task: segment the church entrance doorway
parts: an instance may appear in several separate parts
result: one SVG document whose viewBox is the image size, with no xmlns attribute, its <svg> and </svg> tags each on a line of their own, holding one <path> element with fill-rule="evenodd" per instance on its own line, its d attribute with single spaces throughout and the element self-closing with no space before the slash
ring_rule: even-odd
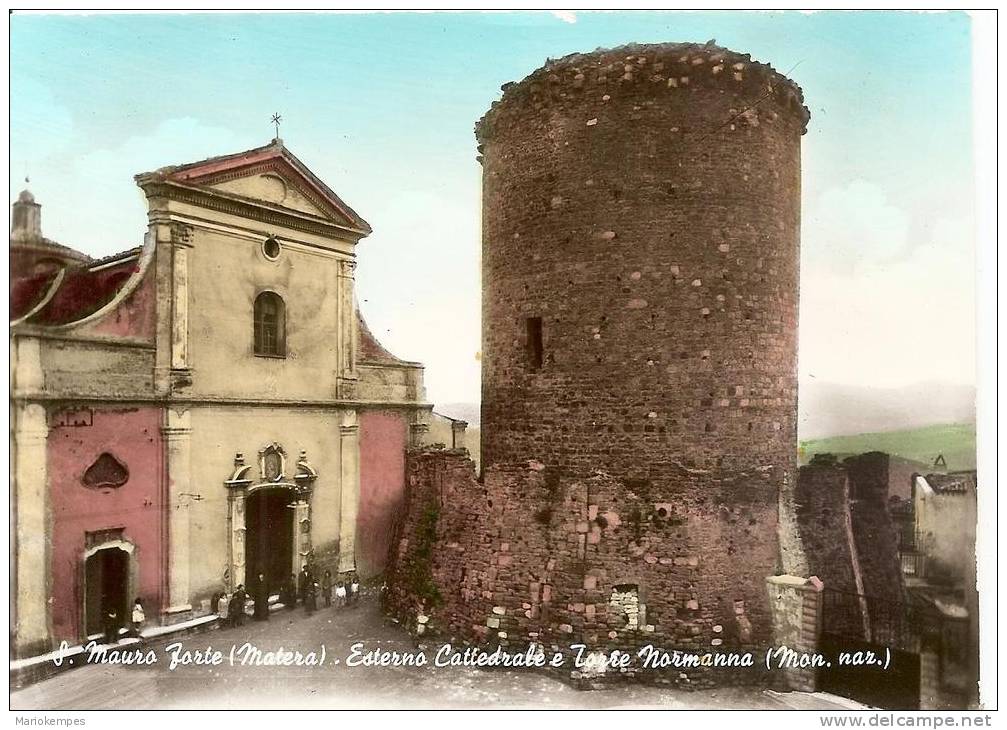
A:
<svg viewBox="0 0 1007 730">
<path fill-rule="evenodd" d="M 245 515 L 246 542 L 245 565 L 246 589 L 255 584 L 255 579 L 260 573 L 265 575 L 269 594 L 279 593 L 284 582 L 292 573 L 294 533 L 294 493 L 289 487 L 255 489 L 247 496 Z"/>
<path fill-rule="evenodd" d="M 111 611 L 115 612 L 119 627 L 127 626 L 127 620 L 130 554 L 124 549 L 117 547 L 109 547 L 98 550 L 85 559 L 85 605 L 84 609 L 86 634 L 89 636 L 102 633 L 104 629 L 104 617 Z"/>
</svg>

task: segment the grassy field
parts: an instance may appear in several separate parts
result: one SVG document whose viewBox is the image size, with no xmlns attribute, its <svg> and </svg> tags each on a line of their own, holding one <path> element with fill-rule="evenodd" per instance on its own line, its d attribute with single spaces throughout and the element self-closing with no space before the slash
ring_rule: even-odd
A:
<svg viewBox="0 0 1007 730">
<path fill-rule="evenodd" d="M 931 465 L 938 454 L 943 454 L 949 469 L 974 469 L 976 462 L 976 446 L 975 423 L 927 426 L 922 428 L 897 431 L 840 436 L 800 442 L 800 460 L 802 464 L 807 463 L 814 454 L 829 453 L 840 455 L 858 454 L 870 451 L 880 451 Z"/>
</svg>

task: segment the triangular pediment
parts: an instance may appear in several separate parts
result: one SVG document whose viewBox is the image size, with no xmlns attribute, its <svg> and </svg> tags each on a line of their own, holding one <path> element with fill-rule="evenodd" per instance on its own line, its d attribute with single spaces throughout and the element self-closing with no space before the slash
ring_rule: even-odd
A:
<svg viewBox="0 0 1007 730">
<path fill-rule="evenodd" d="M 283 174 L 283 170 L 271 169 L 279 166 L 267 166 L 266 169 L 249 169 L 235 172 L 212 181 L 208 187 L 325 218 L 335 218 L 344 223 L 350 222 L 346 217 L 316 201 L 309 191 L 305 191 L 296 178 Z"/>
<path fill-rule="evenodd" d="M 367 235 L 371 231 L 370 226 L 278 141 L 274 140 L 270 145 L 238 154 L 213 158 L 195 163 L 165 168 L 153 174 L 161 179 L 213 190 L 249 201 L 312 216 Z"/>
</svg>

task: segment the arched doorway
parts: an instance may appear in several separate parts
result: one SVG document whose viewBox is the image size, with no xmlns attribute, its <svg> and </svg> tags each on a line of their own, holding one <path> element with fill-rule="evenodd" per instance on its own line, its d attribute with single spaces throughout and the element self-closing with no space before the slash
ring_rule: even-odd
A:
<svg viewBox="0 0 1007 730">
<path fill-rule="evenodd" d="M 293 561 L 295 496 L 292 489 L 284 487 L 257 488 L 248 494 L 245 507 L 245 582 L 252 585 L 259 572 L 265 575 L 269 593 L 277 593 L 291 573 Z"/>
<path fill-rule="evenodd" d="M 105 614 L 111 610 L 116 612 L 121 626 L 127 626 L 127 610 L 129 606 L 130 564 L 130 556 L 126 549 L 115 546 L 109 546 L 95 551 L 85 558 L 85 600 L 84 604 L 85 630 L 88 636 L 103 632 Z"/>
</svg>

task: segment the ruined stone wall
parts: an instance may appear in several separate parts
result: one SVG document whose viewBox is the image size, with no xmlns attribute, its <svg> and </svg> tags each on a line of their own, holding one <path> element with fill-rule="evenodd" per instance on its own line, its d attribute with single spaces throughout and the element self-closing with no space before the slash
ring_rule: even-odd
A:
<svg viewBox="0 0 1007 730">
<path fill-rule="evenodd" d="M 526 648 L 530 641 L 564 649 L 580 641 L 589 647 L 633 650 L 649 643 L 698 653 L 765 646 L 773 642 L 765 582 L 778 557 L 775 530 L 774 475 L 767 471 L 741 472 L 728 476 L 681 469 L 682 493 L 666 501 L 643 483 L 630 484 L 602 473 L 577 477 L 535 462 L 489 467 L 480 482 L 463 452 L 412 452 L 407 460 L 407 502 L 388 572 L 387 607 L 415 630 L 476 643 Z M 751 569 L 737 570 L 741 561 Z"/>
<path fill-rule="evenodd" d="M 889 498 L 889 468 L 888 455 L 880 452 L 871 452 L 844 459 L 843 464 L 849 476 L 851 497 L 850 505 L 854 536 L 862 572 L 865 593 L 894 602 L 902 602 L 904 598 L 904 585 L 898 549 L 898 534 L 888 510 Z"/>
<path fill-rule="evenodd" d="M 808 465 L 801 467 L 796 495 L 798 528 L 811 573 L 822 579 L 826 588 L 869 595 L 893 602 L 902 602 L 904 585 L 899 558 L 897 531 L 888 511 L 888 456 L 879 452 L 872 452 L 838 461 L 830 455 L 819 455 Z"/>
<path fill-rule="evenodd" d="M 862 582 L 858 564 L 858 557 L 854 541 L 849 503 L 849 480 L 845 469 L 833 459 L 821 458 L 800 468 L 796 496 L 796 512 L 799 532 L 807 560 L 810 574 L 819 577 L 829 589 L 862 594 Z"/>
</svg>

